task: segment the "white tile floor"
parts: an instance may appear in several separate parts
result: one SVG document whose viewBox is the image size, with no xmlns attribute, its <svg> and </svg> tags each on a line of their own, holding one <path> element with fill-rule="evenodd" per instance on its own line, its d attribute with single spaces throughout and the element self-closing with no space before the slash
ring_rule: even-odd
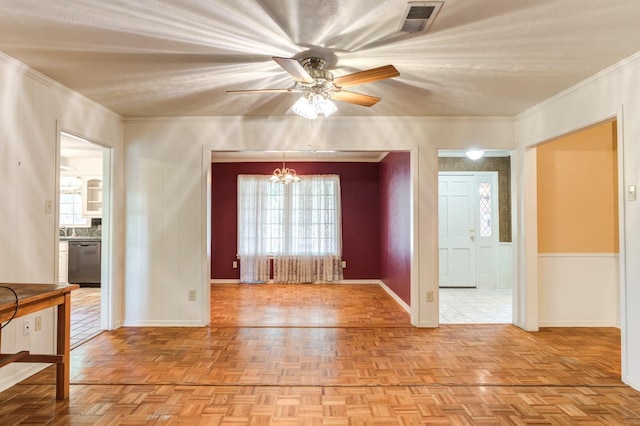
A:
<svg viewBox="0 0 640 426">
<path fill-rule="evenodd" d="M 467 288 L 439 288 L 439 306 L 440 310 L 439 319 L 441 324 L 467 324 L 508 323 L 512 323 L 512 294 L 511 289 L 489 289 Z"/>
</svg>

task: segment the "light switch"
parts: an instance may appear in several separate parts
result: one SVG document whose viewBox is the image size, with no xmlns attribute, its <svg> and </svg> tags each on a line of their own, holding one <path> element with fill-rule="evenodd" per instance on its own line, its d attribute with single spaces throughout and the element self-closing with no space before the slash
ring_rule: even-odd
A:
<svg viewBox="0 0 640 426">
<path fill-rule="evenodd" d="M 52 214 L 53 210 L 53 201 L 51 200 L 45 200 L 45 214 Z"/>
<path fill-rule="evenodd" d="M 629 185 L 628 190 L 628 200 L 631 201 L 636 201 L 636 185 Z"/>
</svg>

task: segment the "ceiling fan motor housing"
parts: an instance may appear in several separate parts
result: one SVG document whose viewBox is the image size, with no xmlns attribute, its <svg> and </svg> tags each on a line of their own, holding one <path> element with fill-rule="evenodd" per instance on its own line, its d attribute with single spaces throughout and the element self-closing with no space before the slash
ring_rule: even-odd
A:
<svg viewBox="0 0 640 426">
<path fill-rule="evenodd" d="M 311 77 L 315 80 L 319 79 L 329 81 L 333 81 L 334 77 L 329 71 L 324 69 L 326 65 L 326 61 L 324 59 L 316 57 L 312 57 L 310 58 L 306 58 L 301 61 L 303 68 L 308 72 Z"/>
<path fill-rule="evenodd" d="M 326 62 L 324 59 L 316 57 L 302 59 L 301 64 L 310 76 L 314 79 L 313 83 L 298 82 L 297 84 L 304 87 L 305 96 L 309 98 L 315 95 L 320 95 L 327 100 L 336 89 L 336 87 L 333 82 L 334 78 L 331 72 L 324 69 Z"/>
</svg>

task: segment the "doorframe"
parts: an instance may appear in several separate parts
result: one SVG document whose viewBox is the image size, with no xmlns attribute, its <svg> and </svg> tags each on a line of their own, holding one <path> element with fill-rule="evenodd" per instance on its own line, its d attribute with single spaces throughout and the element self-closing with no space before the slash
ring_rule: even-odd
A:
<svg viewBox="0 0 640 426">
<path fill-rule="evenodd" d="M 114 148 L 95 141 L 88 137 L 66 129 L 60 125 L 59 121 L 56 121 L 56 142 L 55 177 L 54 224 L 55 228 L 54 249 L 54 282 L 59 283 L 59 268 L 60 190 L 61 134 L 65 133 L 77 137 L 102 148 L 102 154 L 103 168 L 102 172 L 103 186 L 103 204 L 101 246 L 101 279 L 100 330 L 110 330 L 116 327 L 114 320 L 113 279 L 113 203 L 114 197 L 113 190 Z"/>
<path fill-rule="evenodd" d="M 539 289 L 538 264 L 537 195 L 537 164 L 536 159 L 537 147 L 545 142 L 607 122 L 616 121 L 617 141 L 617 170 L 619 261 L 618 267 L 619 317 L 621 336 L 621 378 L 624 382 L 627 375 L 629 362 L 628 356 L 627 307 L 627 291 L 626 216 L 626 185 L 634 183 L 625 181 L 625 168 L 624 155 L 625 145 L 624 120 L 624 108 L 621 104 L 615 113 L 598 118 L 574 128 L 566 129 L 552 136 L 528 145 L 520 147 L 519 157 L 522 162 L 519 184 L 521 188 L 521 198 L 519 202 L 522 208 L 519 218 L 523 223 L 522 247 L 518 247 L 519 254 L 518 267 L 519 271 L 518 286 L 517 303 L 521 306 L 522 318 L 518 319 L 517 325 L 527 331 L 539 331 L 539 301 L 537 296 Z"/>
<path fill-rule="evenodd" d="M 201 203 L 204 214 L 201 220 L 201 227 L 206 231 L 206 237 L 201 240 L 201 273 L 203 277 L 201 285 L 201 292 L 204 296 L 201 302 L 201 308 L 203 312 L 203 324 L 210 324 L 211 304 L 211 225 L 212 201 L 212 152 L 226 152 L 230 150 L 216 149 L 207 145 L 202 145 L 201 158 Z M 419 171 L 419 157 L 418 146 L 405 149 L 385 150 L 389 152 L 408 152 L 410 156 L 410 208 L 410 239 L 409 243 L 411 248 L 410 273 L 410 290 L 411 300 L 420 300 L 419 295 L 425 291 L 433 292 L 432 288 L 425 283 L 421 286 L 419 270 L 420 261 L 419 254 L 419 240 L 415 237 L 418 230 L 418 199 L 419 183 L 421 179 Z M 420 328 L 421 307 L 419 301 L 408 306 L 412 325 Z M 345 148 L 340 151 L 355 151 L 366 152 L 380 150 L 368 149 L 351 149 Z M 437 270 L 437 249 L 433 259 Z M 437 197 L 437 177 L 435 178 L 435 194 Z M 435 327 L 438 327 L 438 316 L 436 312 Z M 437 150 L 436 152 L 436 163 L 437 167 Z"/>
</svg>

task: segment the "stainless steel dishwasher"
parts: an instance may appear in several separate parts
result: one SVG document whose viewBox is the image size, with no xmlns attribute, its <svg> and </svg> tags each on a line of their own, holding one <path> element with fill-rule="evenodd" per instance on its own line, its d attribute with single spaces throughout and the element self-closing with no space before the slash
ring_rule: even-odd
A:
<svg viewBox="0 0 640 426">
<path fill-rule="evenodd" d="M 101 278 L 101 242 L 89 240 L 70 240 L 68 243 L 68 279 L 69 283 L 96 286 L 100 286 Z"/>
</svg>

